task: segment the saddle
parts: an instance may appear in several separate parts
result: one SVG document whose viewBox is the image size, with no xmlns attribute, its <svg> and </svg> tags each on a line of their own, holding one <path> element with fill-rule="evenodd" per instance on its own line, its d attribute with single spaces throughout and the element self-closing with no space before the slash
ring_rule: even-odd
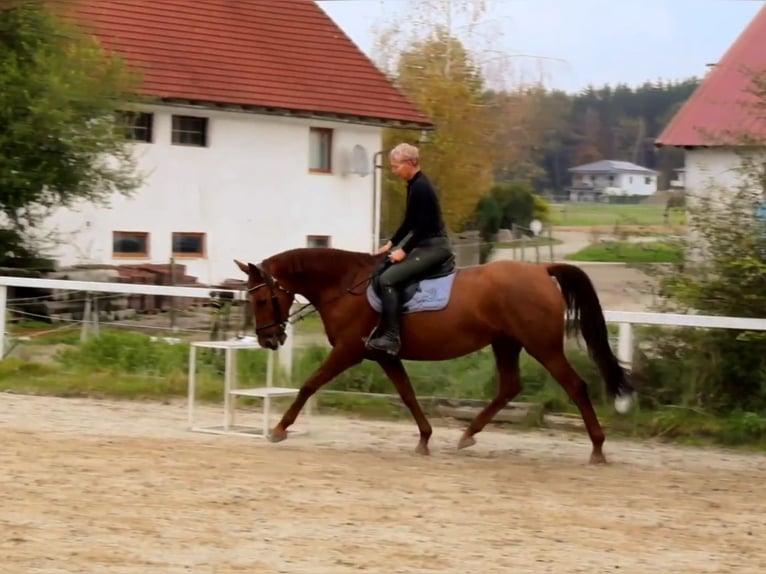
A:
<svg viewBox="0 0 766 574">
<path fill-rule="evenodd" d="M 456 267 L 455 255 L 453 253 L 446 261 L 425 275 L 406 283 L 399 288 L 400 298 L 400 305 L 403 312 L 408 313 L 426 310 L 436 310 L 443 309 L 448 303 L 454 278 L 457 272 Z M 380 298 L 381 292 L 379 279 L 381 274 L 393 263 L 385 258 L 373 273 L 367 292 L 368 300 L 376 311 L 380 311 Z"/>
</svg>

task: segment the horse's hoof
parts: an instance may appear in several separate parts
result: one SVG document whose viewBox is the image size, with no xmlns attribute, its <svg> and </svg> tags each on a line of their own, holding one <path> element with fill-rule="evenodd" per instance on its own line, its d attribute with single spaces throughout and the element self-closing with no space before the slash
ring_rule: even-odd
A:
<svg viewBox="0 0 766 574">
<path fill-rule="evenodd" d="M 607 461 L 603 453 L 592 453 L 590 459 L 590 464 L 607 464 Z"/>
<path fill-rule="evenodd" d="M 460 440 L 458 444 L 458 450 L 470 447 L 476 444 L 476 440 L 471 436 L 463 436 Z"/>
<path fill-rule="evenodd" d="M 275 443 L 281 442 L 287 438 L 287 433 L 284 429 L 273 429 L 268 438 L 270 442 Z"/>
<path fill-rule="evenodd" d="M 415 453 L 420 455 L 427 456 L 430 454 L 429 449 L 427 444 L 420 442 L 415 449 Z"/>
</svg>

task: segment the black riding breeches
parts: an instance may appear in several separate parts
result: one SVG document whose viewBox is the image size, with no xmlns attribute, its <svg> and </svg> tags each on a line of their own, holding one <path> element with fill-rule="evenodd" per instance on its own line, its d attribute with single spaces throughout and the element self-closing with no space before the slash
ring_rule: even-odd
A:
<svg viewBox="0 0 766 574">
<path fill-rule="evenodd" d="M 392 264 L 380 275 L 379 281 L 381 288 L 392 287 L 396 288 L 425 277 L 449 259 L 453 254 L 446 240 L 444 245 L 420 246 L 413 248 L 402 261 Z"/>
</svg>

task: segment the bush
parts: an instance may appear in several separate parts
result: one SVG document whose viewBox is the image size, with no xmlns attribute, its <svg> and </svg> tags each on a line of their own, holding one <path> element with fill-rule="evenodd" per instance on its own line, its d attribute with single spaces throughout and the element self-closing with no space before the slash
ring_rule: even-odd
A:
<svg viewBox="0 0 766 574">
<path fill-rule="evenodd" d="M 65 368 L 78 371 L 139 375 L 151 377 L 162 377 L 185 374 L 188 369 L 189 344 L 185 342 L 174 344 L 152 339 L 147 335 L 133 332 L 104 330 L 98 337 L 92 337 L 83 344 L 61 351 L 57 358 Z M 237 358 L 237 370 L 240 377 L 260 377 L 265 373 L 267 358 L 266 354 L 261 352 L 239 352 Z M 224 353 L 220 350 L 200 348 L 197 352 L 198 370 L 202 373 L 222 373 L 224 369 Z"/>
<path fill-rule="evenodd" d="M 738 187 L 726 189 L 712 186 L 695 196 L 687 192 L 688 230 L 683 242 L 685 262 L 668 268 L 655 268 L 665 300 L 659 310 L 739 317 L 766 317 L 766 265 L 763 248 L 766 237 L 766 223 L 755 216 L 766 192 L 766 165 L 743 155 Z M 766 334 L 724 329 L 700 330 L 685 329 L 681 332 L 664 333 L 654 340 L 655 360 L 647 367 L 650 378 L 661 378 L 664 371 L 685 373 L 685 388 L 670 386 L 655 389 L 658 402 L 697 406 L 722 414 L 738 409 L 766 412 Z"/>
<path fill-rule="evenodd" d="M 533 219 L 539 219 L 544 222 L 549 222 L 551 218 L 550 205 L 541 197 L 534 195 L 531 185 L 521 182 L 495 184 L 486 196 L 482 197 L 476 205 L 474 216 L 477 227 L 484 242 L 493 242 L 500 228 L 510 228 L 512 224 L 527 229 Z"/>
</svg>

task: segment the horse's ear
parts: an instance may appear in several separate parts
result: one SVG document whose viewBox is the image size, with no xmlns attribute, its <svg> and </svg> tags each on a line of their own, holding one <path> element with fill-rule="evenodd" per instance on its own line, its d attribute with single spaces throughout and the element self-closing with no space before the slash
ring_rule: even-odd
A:
<svg viewBox="0 0 766 574">
<path fill-rule="evenodd" d="M 249 276 L 251 272 L 250 267 L 246 264 L 235 259 L 234 261 L 241 271 Z M 252 264 L 249 265 L 252 266 Z"/>
</svg>

